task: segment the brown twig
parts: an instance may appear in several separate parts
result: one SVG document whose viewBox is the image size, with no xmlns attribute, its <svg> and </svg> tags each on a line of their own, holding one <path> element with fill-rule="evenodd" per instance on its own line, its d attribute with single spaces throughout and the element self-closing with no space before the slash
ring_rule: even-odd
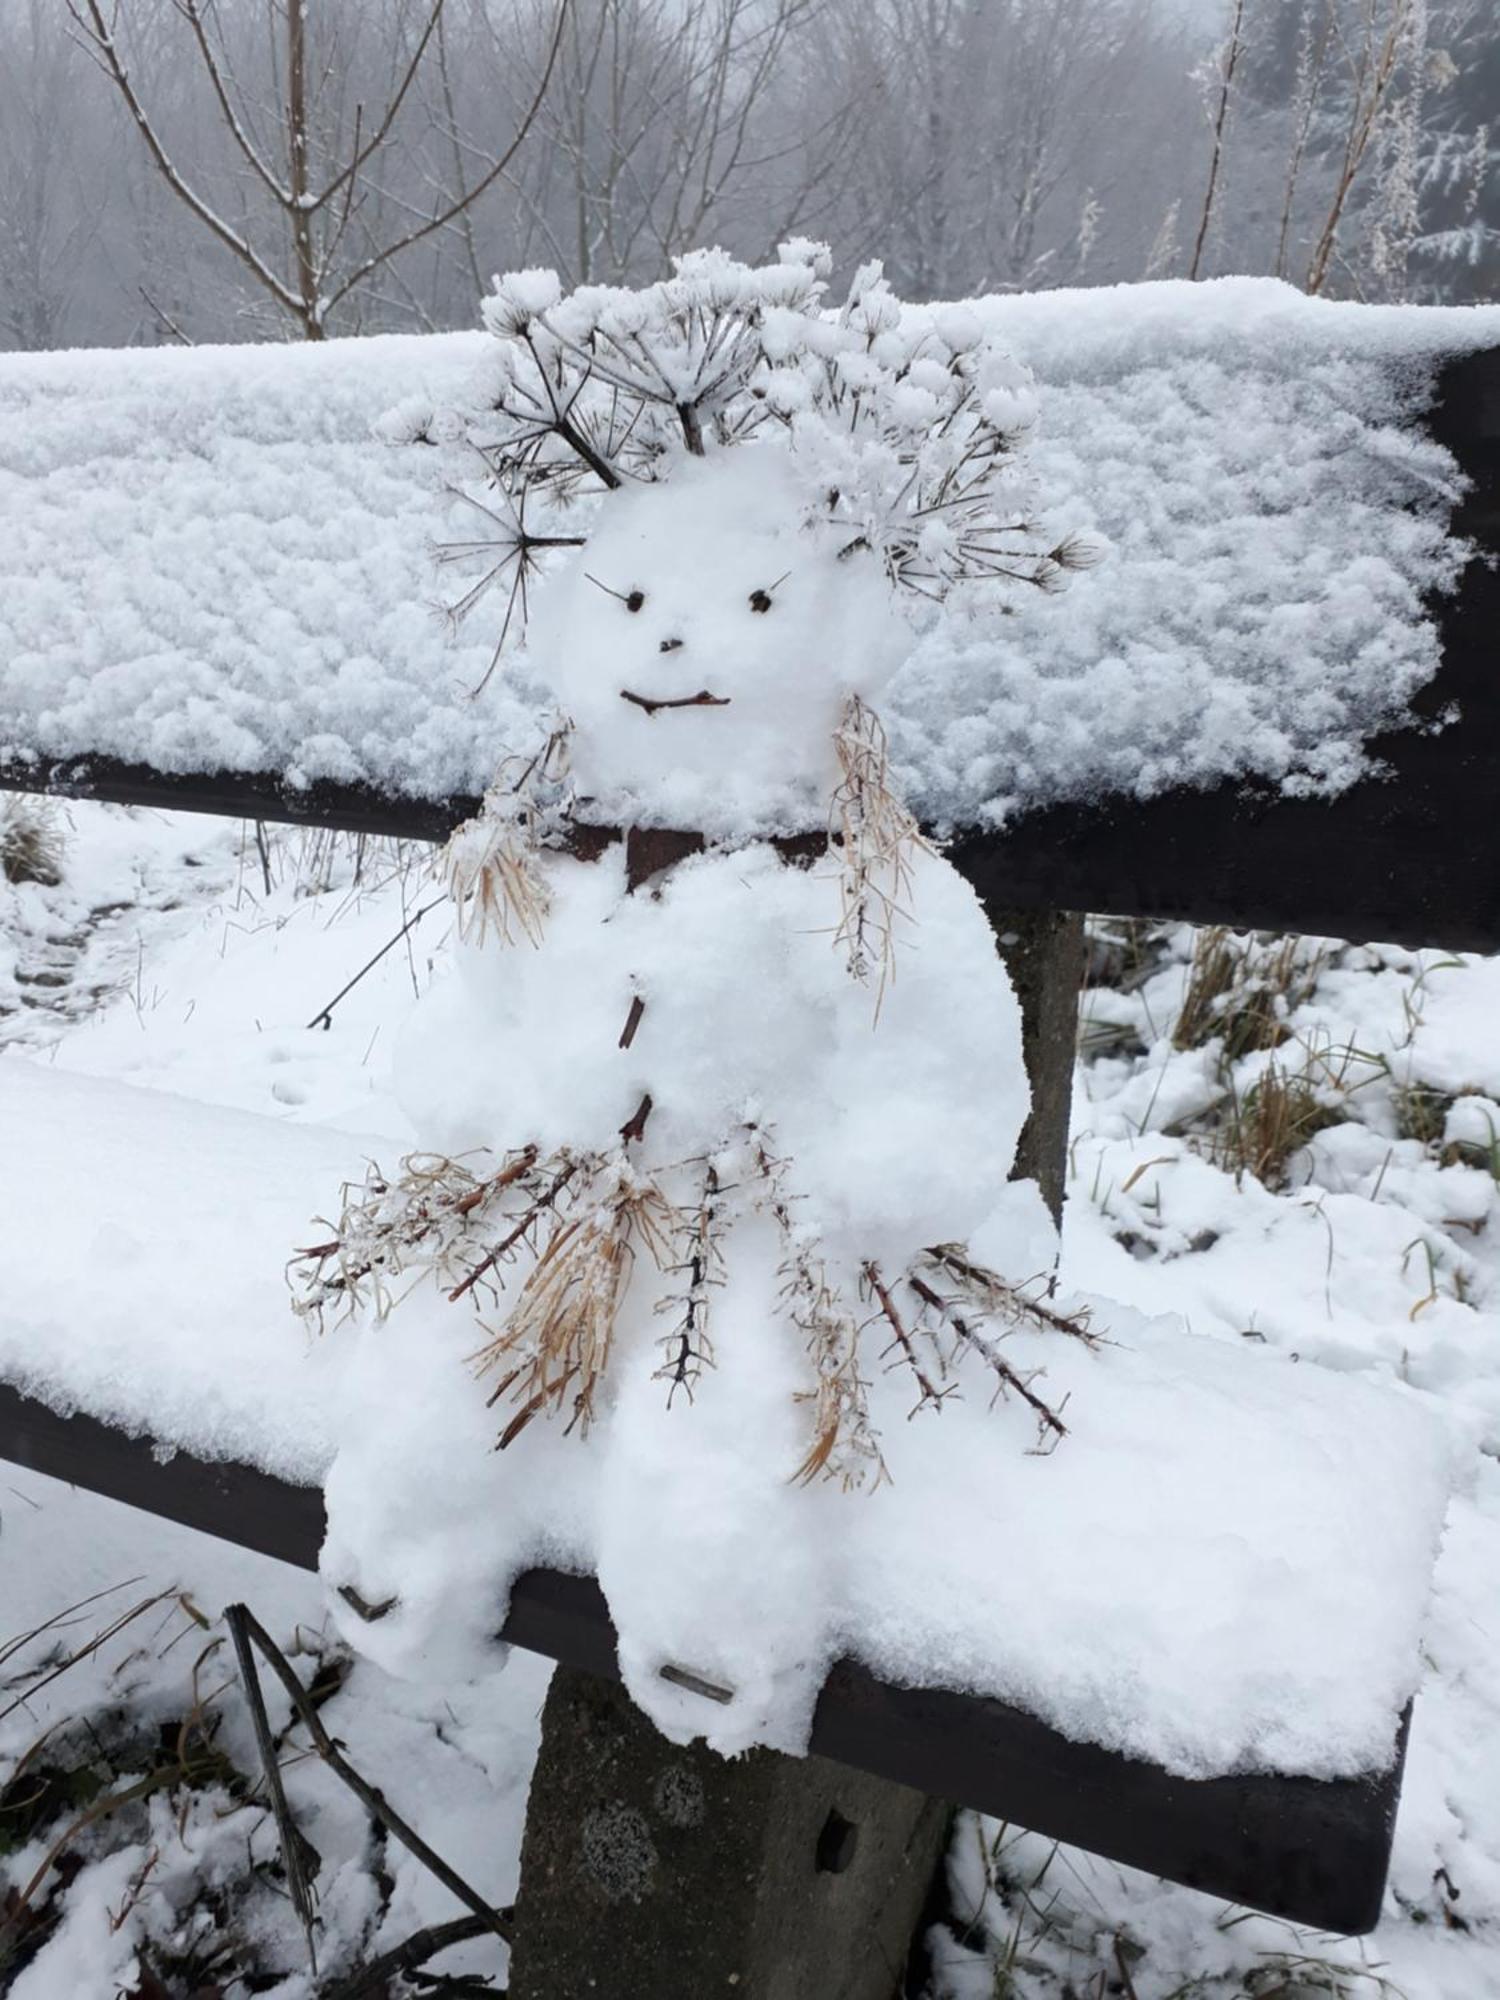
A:
<svg viewBox="0 0 1500 2000">
<path fill-rule="evenodd" d="M 919 1277 L 913 1275 L 907 1280 L 915 1294 L 949 1323 L 963 1342 L 973 1348 L 999 1378 L 1003 1389 L 1013 1389 L 1034 1413 L 1043 1432 L 1051 1432 L 1057 1441 L 1067 1434 L 1067 1429 L 1059 1414 L 1031 1389 L 1026 1379 L 1003 1358 L 994 1342 L 982 1334 L 946 1300 Z"/>
<path fill-rule="evenodd" d="M 247 1609 L 239 1604 L 228 1606 L 224 1615 L 234 1649 L 240 1680 L 247 1702 L 272 1813 L 277 1827 L 289 1895 L 305 1935 L 311 1971 L 317 1973 L 315 1893 L 306 1860 L 310 1853 L 318 1864 L 321 1858 L 296 1825 L 285 1794 L 278 1755 L 271 1731 L 259 1678 L 246 1629 Z"/>
<path fill-rule="evenodd" d="M 316 1013 L 305 1025 L 309 1030 L 321 1027 L 327 1030 L 331 1029 L 333 1011 L 364 977 L 434 909 L 446 898 L 438 898 L 417 909 L 396 932 L 353 976 L 327 1004 Z"/>
<path fill-rule="evenodd" d="M 627 1019 L 619 1039 L 618 1047 L 623 1050 L 628 1050 L 632 1044 L 645 1010 L 645 1001 L 637 993 L 632 999 Z"/>
<path fill-rule="evenodd" d="M 360 1969 L 328 1996 L 328 2000 L 366 2000 L 366 1996 L 376 1996 L 381 2000 L 389 1991 L 390 1982 L 399 1976 L 410 1974 L 443 1951 L 486 1935 L 491 1927 L 477 1916 L 472 1915 L 418 1930 L 402 1943 Z M 508 1920 L 510 1911 L 499 1913 Z"/>
<path fill-rule="evenodd" d="M 1086 1310 L 1071 1317 L 1029 1297 L 988 1269 L 972 1262 L 953 1244 L 927 1247 L 925 1254 L 961 1280 L 995 1301 L 1019 1319 L 1028 1319 L 1040 1326 L 1082 1341 L 1087 1347 L 1098 1348 L 1101 1338 L 1091 1331 Z"/>
<path fill-rule="evenodd" d="M 627 1145 L 633 1142 L 638 1142 L 643 1138 L 653 1106 L 652 1096 L 647 1092 L 641 1099 L 636 1109 L 629 1119 L 620 1129 L 620 1139 Z"/>
<path fill-rule="evenodd" d="M 939 1389 L 921 1365 L 913 1340 L 875 1263 L 867 1260 L 862 1269 L 863 1279 L 876 1301 L 894 1336 L 893 1345 L 899 1347 L 919 1386 L 920 1398 L 911 1415 L 927 1405 L 939 1408 L 946 1395 L 953 1393 L 952 1387 Z"/>
<path fill-rule="evenodd" d="M 640 708 L 649 715 L 654 715 L 657 711 L 698 707 L 731 705 L 730 698 L 715 696 L 705 689 L 690 697 L 671 699 L 661 699 L 642 696 L 623 688 L 620 692 L 622 699 Z"/>
<path fill-rule="evenodd" d="M 552 1208 L 558 1196 L 578 1170 L 575 1162 L 560 1172 L 549 1190 L 539 1197 L 508 1233 L 448 1295 L 449 1302 L 456 1302 L 473 1288 L 516 1244 L 542 1213 Z"/>
<path fill-rule="evenodd" d="M 314 1750 L 389 1834 L 395 1838 L 480 1921 L 484 1929 L 509 1942 L 513 1929 L 509 1915 L 493 1908 L 400 1817 L 377 1788 L 370 1785 L 348 1761 L 322 1722 L 317 1709 L 288 1661 L 247 1607 L 240 1603 L 226 1609 L 226 1620 L 238 1615 L 245 1633 L 281 1683 L 312 1740 Z"/>
</svg>

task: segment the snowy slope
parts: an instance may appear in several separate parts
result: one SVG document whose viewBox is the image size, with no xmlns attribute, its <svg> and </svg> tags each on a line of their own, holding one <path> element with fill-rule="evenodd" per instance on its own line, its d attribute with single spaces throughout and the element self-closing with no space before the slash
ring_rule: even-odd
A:
<svg viewBox="0 0 1500 2000">
<path fill-rule="evenodd" d="M 978 308 L 1036 373 L 1044 396 L 1037 469 L 1050 520 L 1108 536 L 1115 555 L 1058 601 L 1034 595 L 985 627 L 940 623 L 922 638 L 890 702 L 893 736 L 913 800 L 934 820 L 973 821 L 1040 797 L 1161 786 L 1246 771 L 1335 788 L 1356 773 L 1360 738 L 1397 715 L 1437 662 L 1421 594 L 1451 578 L 1459 554 L 1445 534 L 1455 471 L 1416 423 L 1441 357 L 1500 342 L 1500 311 L 1362 308 L 1308 300 L 1270 281 L 1233 280 L 991 299 Z M 496 633 L 483 614 L 452 641 L 436 606 L 458 591 L 433 573 L 431 544 L 474 526 L 442 490 L 475 470 L 460 454 L 377 443 L 371 426 L 397 402 L 463 399 L 489 344 L 480 334 L 271 347 L 72 354 L 0 359 L 0 755 L 104 752 L 179 770 L 214 767 L 372 780 L 389 788 L 438 795 L 481 788 L 503 748 L 529 736 L 533 702 L 523 673 L 483 680 Z"/>
</svg>

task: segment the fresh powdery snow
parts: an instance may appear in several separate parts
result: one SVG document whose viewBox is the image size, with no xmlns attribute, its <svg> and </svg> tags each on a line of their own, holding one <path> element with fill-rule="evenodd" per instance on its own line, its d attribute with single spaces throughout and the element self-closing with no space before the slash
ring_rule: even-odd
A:
<svg viewBox="0 0 1500 2000">
<path fill-rule="evenodd" d="M 329 1403 L 353 1404 L 361 1445 L 335 1468 L 334 1508 L 360 1511 L 390 1561 L 357 1579 L 362 1594 L 473 1599 L 473 1625 L 403 1659 L 400 1616 L 360 1628 L 360 1647 L 450 1682 L 500 1620 L 507 1578 L 537 1561 L 597 1570 L 622 1628 L 623 1660 L 637 1693 L 672 1734 L 796 1742 L 830 1659 L 850 1651 L 892 1679 L 1002 1694 L 1071 1732 L 1196 1773 L 1253 1767 L 1344 1774 L 1388 1761 L 1398 1713 L 1416 1685 L 1418 1639 L 1446 1491 L 1446 1457 L 1430 1421 L 1412 1401 L 1256 1350 L 1240 1351 L 1109 1305 L 1109 1346 L 1095 1355 L 1036 1335 L 1011 1340 L 1018 1366 L 1045 1365 L 1049 1390 L 1069 1394 L 1070 1437 L 1043 1455 L 1021 1406 L 991 1408 L 985 1380 L 908 1424 L 906 1384 L 885 1379 L 877 1395 L 892 1483 L 866 1495 L 787 1483 L 798 1423 L 790 1356 L 766 1366 L 762 1298 L 749 1291 L 720 1334 L 720 1361 L 691 1406 L 668 1409 L 648 1364 L 627 1375 L 607 1452 L 538 1423 L 502 1455 L 469 1367 L 473 1319 L 430 1289 L 382 1323 L 307 1337 L 290 1314 L 280 1265 L 326 1191 L 372 1142 L 46 1070 L 0 1058 L 0 1129 L 25 1136 L 0 1165 L 0 1373 L 60 1408 L 81 1408 L 172 1445 L 312 1480 L 330 1460 Z M 658 1679 L 668 1661 L 737 1687 L 728 1713 Z"/>
<path fill-rule="evenodd" d="M 1423 594 L 1450 581 L 1462 556 L 1447 532 L 1456 472 L 1419 424 L 1442 358 L 1500 341 L 1500 312 L 1346 306 L 1308 299 L 1271 281 L 1228 280 L 996 298 L 936 318 L 950 335 L 967 314 L 1035 373 L 1042 411 L 1031 464 L 1050 526 L 1102 535 L 1112 554 L 1057 602 L 1024 592 L 1005 616 L 936 611 L 892 689 L 886 715 L 908 801 L 935 823 L 978 822 L 1039 799 L 1259 773 L 1298 786 L 1339 787 L 1359 771 L 1361 739 L 1399 717 L 1438 659 Z M 395 790 L 438 796 L 482 790 L 502 753 L 533 740 L 538 694 L 521 661 L 487 679 L 501 607 L 484 607 L 444 646 L 439 608 L 468 585 L 433 569 L 432 544 L 473 534 L 483 518 L 441 492 L 474 470 L 465 450 L 381 443 L 374 426 L 397 405 L 462 405 L 489 363 L 493 341 L 479 334 L 209 350 L 71 354 L 0 359 L 0 756 L 113 754 L 179 771 L 214 767 L 369 780 Z"/>
</svg>

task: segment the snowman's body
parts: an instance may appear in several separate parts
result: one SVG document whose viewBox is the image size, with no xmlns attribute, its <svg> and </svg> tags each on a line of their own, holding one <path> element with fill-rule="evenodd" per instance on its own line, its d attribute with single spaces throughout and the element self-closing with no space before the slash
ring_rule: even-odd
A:
<svg viewBox="0 0 1500 2000">
<path fill-rule="evenodd" d="M 809 1437 L 808 1342 L 786 1305 L 787 1220 L 855 1321 L 871 1318 L 870 1271 L 898 1277 L 928 1246 L 977 1240 L 1036 1274 L 1052 1249 L 1038 1196 L 1007 1181 L 1028 1101 L 1018 1007 L 978 899 L 939 854 L 914 852 L 890 977 L 858 982 L 838 947 L 841 857 L 819 837 L 840 772 L 832 740 L 849 697 L 876 698 L 903 652 L 903 633 L 877 558 L 840 553 L 802 528 L 783 452 L 748 447 L 602 503 L 595 531 L 532 624 L 532 661 L 572 721 L 576 825 L 620 828 L 619 838 L 576 838 L 536 858 L 546 911 L 539 942 L 474 935 L 456 945 L 405 1034 L 397 1083 L 421 1145 L 445 1155 L 612 1157 L 687 1199 L 713 1161 L 726 1180 L 753 1154 L 776 1162 L 775 1199 L 741 1200 L 717 1238 L 710 1360 L 689 1397 L 669 1398 L 661 1373 L 664 1295 L 682 1286 L 658 1258 L 636 1255 L 614 1325 L 609 1373 L 583 1445 L 558 1421 L 533 1421 L 501 1457 L 490 1451 L 498 1425 L 455 1364 L 477 1346 L 472 1322 L 435 1298 L 424 1308 L 431 1388 L 417 1417 L 401 1389 L 412 1332 L 371 1327 L 329 1496 L 332 1531 L 324 1569 L 369 1600 L 398 1594 L 405 1612 L 360 1635 L 394 1664 L 439 1626 L 453 1636 L 455 1603 L 486 1604 L 471 1558 L 475 1512 L 486 1514 L 491 1582 L 535 1559 L 593 1560 L 620 1630 L 626 1679 L 663 1728 L 720 1744 L 798 1740 L 835 1636 L 821 1629 L 817 1577 L 829 1493 L 793 1481 Z M 912 1395 L 884 1378 L 888 1337 L 873 1339 L 866 1369 L 883 1425 L 906 1416 Z M 659 1677 L 674 1661 L 735 1690 L 720 1712 Z M 643 826 L 701 833 L 703 843 L 656 841 L 661 867 L 643 866 Z M 420 1495 L 376 1470 L 398 1462 L 417 1469 Z M 518 1282 L 507 1277 L 485 1322 L 492 1331 Z M 418 1421 L 432 1441 L 426 1455 L 411 1446 Z M 806 1629 L 785 1609 L 806 1599 Z"/>
</svg>

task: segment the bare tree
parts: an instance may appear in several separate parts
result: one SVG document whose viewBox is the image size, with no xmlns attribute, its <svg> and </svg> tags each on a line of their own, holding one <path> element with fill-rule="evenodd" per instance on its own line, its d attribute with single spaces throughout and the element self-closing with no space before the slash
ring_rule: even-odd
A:
<svg viewBox="0 0 1500 2000">
<path fill-rule="evenodd" d="M 30 350 L 64 345 L 85 255 L 98 235 L 98 212 L 78 185 L 85 165 L 78 145 L 70 138 L 66 113 L 79 60 L 44 0 L 19 0 L 8 18 L 8 44 L 0 70 L 0 323 L 11 345 Z"/>
<path fill-rule="evenodd" d="M 759 256 L 790 232 L 810 226 L 838 167 L 852 110 L 845 100 L 805 119 L 793 114 L 794 55 L 823 0 L 573 0 L 556 61 L 555 85 L 537 112 L 535 142 L 505 177 L 520 223 L 519 257 L 541 257 L 573 284 L 655 277 L 670 258 L 713 236 L 749 256 Z M 490 46 L 486 68 L 498 78 L 514 77 L 529 97 L 542 59 L 545 0 L 474 0 L 468 32 Z"/>
<path fill-rule="evenodd" d="M 1155 0 L 838 0 L 830 71 L 862 82 L 868 113 L 858 120 L 859 169 L 851 176 L 857 197 L 837 234 L 886 257 L 903 288 L 920 297 L 1077 282 L 1089 260 L 1103 213 L 1123 186 L 1150 241 L 1150 208 L 1138 198 L 1142 151 L 1153 151 L 1152 169 L 1160 171 L 1164 34 Z M 1178 191 L 1175 185 L 1163 190 L 1157 216 Z"/>
<path fill-rule="evenodd" d="M 439 193 L 430 213 L 406 213 L 377 231 L 368 211 L 381 205 L 380 173 L 420 76 L 434 54 L 447 0 L 424 0 L 420 12 L 399 8 L 394 60 L 385 89 L 373 108 L 358 99 L 350 109 L 331 86 L 343 67 L 337 18 L 315 48 L 308 0 L 264 0 L 262 23 L 274 53 L 277 89 L 270 107 L 241 85 L 235 49 L 215 0 L 170 0 L 181 35 L 192 47 L 202 91 L 210 97 L 221 142 L 235 164 L 238 218 L 179 167 L 163 124 L 138 87 L 126 24 L 143 12 L 141 1 L 66 0 L 81 40 L 120 96 L 159 176 L 208 234 L 235 260 L 255 291 L 307 339 L 323 339 L 337 310 L 411 247 L 447 229 L 505 174 L 535 122 L 548 91 L 573 0 L 554 0 L 550 32 L 533 89 L 508 142 L 472 178 Z"/>
</svg>

